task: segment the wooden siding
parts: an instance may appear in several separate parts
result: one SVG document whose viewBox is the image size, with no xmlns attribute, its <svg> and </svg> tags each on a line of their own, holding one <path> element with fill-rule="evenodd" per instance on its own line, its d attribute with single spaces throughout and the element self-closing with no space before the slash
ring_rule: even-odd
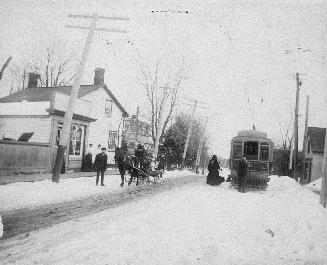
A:
<svg viewBox="0 0 327 265">
<path fill-rule="evenodd" d="M 29 142 L 7 141 L 0 141 L 0 175 L 4 175 L 14 173 L 43 172 L 50 172 L 52 167 L 53 159 L 53 153 L 55 150 L 50 150 L 50 144 L 46 144 Z"/>
</svg>

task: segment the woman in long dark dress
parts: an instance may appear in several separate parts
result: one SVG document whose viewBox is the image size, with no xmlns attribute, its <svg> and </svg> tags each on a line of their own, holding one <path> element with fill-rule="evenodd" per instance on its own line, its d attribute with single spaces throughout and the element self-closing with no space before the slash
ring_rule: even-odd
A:
<svg viewBox="0 0 327 265">
<path fill-rule="evenodd" d="M 213 155 L 211 159 L 208 164 L 208 170 L 209 172 L 207 177 L 207 181 L 206 183 L 210 185 L 217 185 L 221 184 L 224 180 L 224 178 L 219 176 L 219 174 L 220 166 L 216 155 Z"/>
</svg>

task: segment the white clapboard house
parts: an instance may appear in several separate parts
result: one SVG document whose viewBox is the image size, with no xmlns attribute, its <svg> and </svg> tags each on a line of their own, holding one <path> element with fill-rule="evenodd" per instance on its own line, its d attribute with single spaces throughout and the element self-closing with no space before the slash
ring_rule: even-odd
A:
<svg viewBox="0 0 327 265">
<path fill-rule="evenodd" d="M 62 128 L 64 114 L 71 90 L 71 86 L 57 87 L 37 87 L 37 75 L 31 73 L 28 88 L 0 99 L 0 173 L 39 171 L 51 171 Z M 122 130 L 124 117 L 128 117 L 128 114 L 104 82 L 104 69 L 98 67 L 95 71 L 94 84 L 81 86 L 74 112 L 70 140 L 68 145 L 65 159 L 66 169 L 72 169 L 77 170 L 81 169 L 82 161 L 88 146 L 91 142 L 96 150 L 99 143 L 108 150 L 108 164 L 114 164 L 114 157 L 115 147 L 121 143 L 117 143 L 121 137 L 117 137 L 120 130 Z"/>
</svg>

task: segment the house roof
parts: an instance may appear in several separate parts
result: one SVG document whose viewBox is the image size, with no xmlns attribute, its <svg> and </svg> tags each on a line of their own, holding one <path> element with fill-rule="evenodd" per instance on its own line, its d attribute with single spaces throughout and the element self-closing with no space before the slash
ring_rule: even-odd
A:
<svg viewBox="0 0 327 265">
<path fill-rule="evenodd" d="M 50 101 L 52 92 L 58 92 L 63 94 L 70 95 L 72 87 L 70 86 L 63 86 L 61 87 L 44 87 L 28 88 L 17 92 L 12 94 L 5 97 L 0 98 L 0 103 L 17 102 L 21 102 L 19 101 L 26 100 L 31 102 L 46 101 Z M 127 112 L 119 102 L 118 100 L 108 88 L 105 84 L 103 85 L 81 85 L 79 92 L 78 97 L 82 97 L 87 94 L 92 92 L 100 88 L 102 88 L 107 92 L 123 113 L 124 118 L 129 116 Z"/>
<path fill-rule="evenodd" d="M 308 127 L 308 137 L 310 137 L 311 144 L 311 148 L 313 152 L 324 152 L 325 139 L 326 135 L 326 128 L 312 127 Z"/>
</svg>

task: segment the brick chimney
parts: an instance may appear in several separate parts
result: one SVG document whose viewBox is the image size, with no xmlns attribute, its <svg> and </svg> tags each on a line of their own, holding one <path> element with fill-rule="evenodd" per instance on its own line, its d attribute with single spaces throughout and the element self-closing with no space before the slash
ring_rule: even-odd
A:
<svg viewBox="0 0 327 265">
<path fill-rule="evenodd" d="M 38 83 L 38 79 L 40 79 L 40 75 L 35 73 L 29 73 L 28 78 L 29 78 L 28 81 L 28 87 L 26 88 L 36 88 Z"/>
<path fill-rule="evenodd" d="M 95 70 L 94 81 L 94 85 L 103 85 L 104 83 L 104 77 L 105 69 L 103 68 L 96 68 Z"/>
</svg>

